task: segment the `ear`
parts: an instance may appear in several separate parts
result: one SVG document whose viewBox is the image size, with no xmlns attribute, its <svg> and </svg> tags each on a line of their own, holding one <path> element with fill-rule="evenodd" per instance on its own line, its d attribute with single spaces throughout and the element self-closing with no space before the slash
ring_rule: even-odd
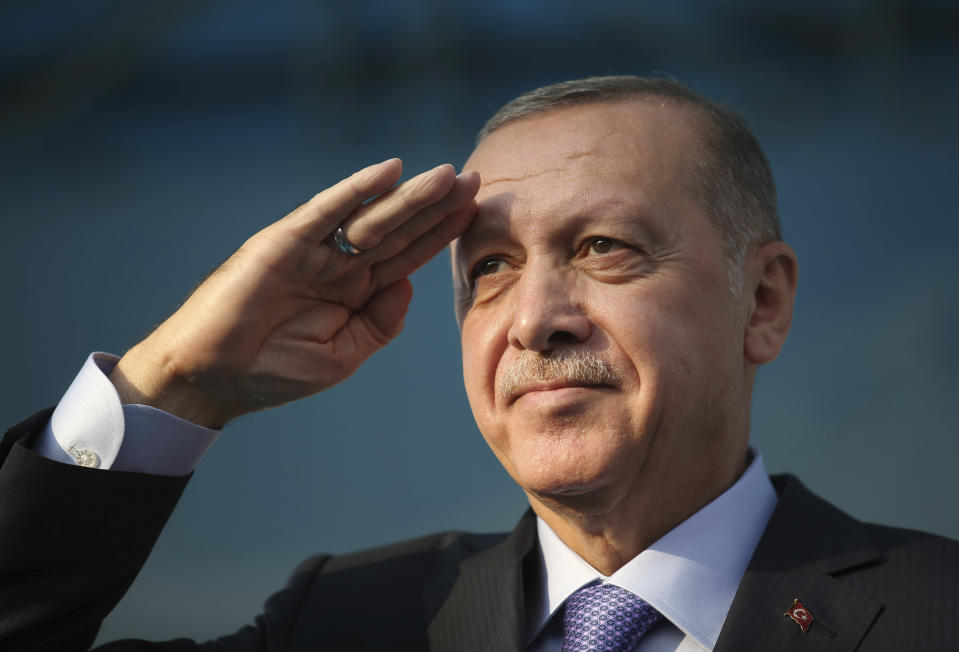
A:
<svg viewBox="0 0 959 652">
<path fill-rule="evenodd" d="M 751 363 L 759 365 L 773 361 L 778 355 L 787 337 L 790 327 L 798 278 L 798 262 L 795 252 L 785 242 L 773 242 L 761 246 L 750 255 L 745 266 L 744 292 L 751 293 L 751 309 L 744 337 L 744 356 Z"/>
</svg>

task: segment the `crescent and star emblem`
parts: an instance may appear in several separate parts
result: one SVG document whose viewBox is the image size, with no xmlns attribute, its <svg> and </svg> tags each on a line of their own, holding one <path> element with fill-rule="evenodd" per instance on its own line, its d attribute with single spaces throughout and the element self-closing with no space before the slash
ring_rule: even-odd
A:
<svg viewBox="0 0 959 652">
<path fill-rule="evenodd" d="M 807 632 L 814 619 L 812 615 L 804 605 L 796 598 L 793 603 L 784 615 L 789 617 L 799 626 L 803 633 Z"/>
</svg>

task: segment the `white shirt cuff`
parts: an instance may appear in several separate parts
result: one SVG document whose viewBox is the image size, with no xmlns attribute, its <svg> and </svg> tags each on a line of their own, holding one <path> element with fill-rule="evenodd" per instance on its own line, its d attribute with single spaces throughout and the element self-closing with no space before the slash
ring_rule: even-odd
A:
<svg viewBox="0 0 959 652">
<path fill-rule="evenodd" d="M 122 405 L 118 394 L 108 377 L 119 357 L 104 353 L 92 353 L 56 408 L 44 432 L 34 445 L 34 451 L 54 460 L 102 469 L 145 472 L 161 475 L 184 475 L 192 471 L 203 454 L 221 431 L 203 427 L 149 406 L 133 404 Z"/>
</svg>

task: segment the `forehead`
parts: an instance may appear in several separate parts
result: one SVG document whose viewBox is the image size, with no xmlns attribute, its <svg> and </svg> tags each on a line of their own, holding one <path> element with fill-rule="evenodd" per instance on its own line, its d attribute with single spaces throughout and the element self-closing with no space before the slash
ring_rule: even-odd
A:
<svg viewBox="0 0 959 652">
<path fill-rule="evenodd" d="M 570 167 L 581 157 L 594 157 L 593 165 L 605 159 L 612 169 L 627 167 L 628 172 L 648 174 L 667 169 L 674 173 L 682 172 L 700 152 L 697 115 L 694 109 L 670 100 L 657 98 L 590 104 L 559 109 L 519 119 L 505 125 L 491 134 L 478 145 L 464 166 L 465 170 L 487 171 L 481 188 L 503 180 L 517 181 Z"/>
<path fill-rule="evenodd" d="M 594 206 L 634 207 L 639 213 L 668 215 L 685 214 L 696 207 L 695 169 L 702 152 L 694 110 L 670 101 L 644 99 L 566 108 L 523 118 L 499 128 L 478 145 L 464 166 L 464 170 L 480 172 L 481 185 L 477 198 L 480 208 L 475 222 L 463 238 L 468 241 L 491 228 L 512 230 L 546 220 L 552 223 L 590 213 Z"/>
</svg>

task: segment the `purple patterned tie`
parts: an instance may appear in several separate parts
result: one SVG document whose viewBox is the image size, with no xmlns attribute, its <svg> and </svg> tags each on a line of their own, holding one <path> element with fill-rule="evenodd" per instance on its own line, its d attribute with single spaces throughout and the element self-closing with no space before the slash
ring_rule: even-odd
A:
<svg viewBox="0 0 959 652">
<path fill-rule="evenodd" d="M 662 616 L 657 610 L 633 593 L 612 584 L 592 584 L 577 591 L 567 599 L 563 620 L 564 631 L 563 652 L 584 652 L 588 651 L 625 652 L 632 650 L 644 633 L 657 623 Z"/>
</svg>

